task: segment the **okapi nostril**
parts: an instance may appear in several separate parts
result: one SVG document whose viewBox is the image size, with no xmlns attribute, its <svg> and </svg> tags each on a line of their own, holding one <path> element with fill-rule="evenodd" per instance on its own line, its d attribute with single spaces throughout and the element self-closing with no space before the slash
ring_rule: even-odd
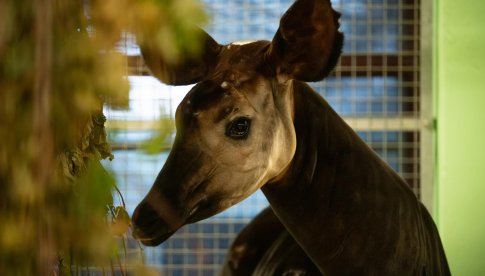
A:
<svg viewBox="0 0 485 276">
<path fill-rule="evenodd" d="M 133 213 L 132 221 L 135 227 L 136 228 L 141 229 L 148 228 L 152 225 L 159 219 L 156 211 L 147 203 L 141 203 L 135 210 L 134 215 Z"/>
</svg>

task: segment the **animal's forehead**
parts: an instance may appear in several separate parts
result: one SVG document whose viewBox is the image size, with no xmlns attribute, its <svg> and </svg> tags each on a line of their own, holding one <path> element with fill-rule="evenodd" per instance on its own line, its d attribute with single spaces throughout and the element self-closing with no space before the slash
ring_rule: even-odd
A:
<svg viewBox="0 0 485 276">
<path fill-rule="evenodd" d="M 221 83 L 208 80 L 207 81 L 203 81 L 195 85 L 189 92 L 183 101 L 182 106 L 185 112 L 183 113 L 196 113 L 196 112 L 208 109 L 209 107 L 217 104 L 223 97 L 227 96 L 227 92 L 221 85 Z"/>
<path fill-rule="evenodd" d="M 216 82 L 231 82 L 235 85 L 237 85 L 244 81 L 253 77 L 257 74 L 263 74 L 262 70 L 262 66 L 264 63 L 264 55 L 270 44 L 268 41 L 257 41 L 243 44 L 235 43 L 224 46 L 219 54 L 217 63 L 213 72 L 209 78 Z"/>
<path fill-rule="evenodd" d="M 257 81 L 261 79 L 261 76 L 265 74 L 263 66 L 264 62 L 264 55 L 269 45 L 269 41 L 258 41 L 245 44 L 231 44 L 224 46 L 218 58 L 217 64 L 212 75 L 205 80 L 195 85 L 187 95 L 181 105 L 184 114 L 188 115 L 203 111 L 211 107 L 220 106 L 222 99 L 235 99 L 239 93 L 245 93 L 244 89 L 240 90 L 241 87 L 249 86 L 252 84 L 257 85 Z"/>
</svg>

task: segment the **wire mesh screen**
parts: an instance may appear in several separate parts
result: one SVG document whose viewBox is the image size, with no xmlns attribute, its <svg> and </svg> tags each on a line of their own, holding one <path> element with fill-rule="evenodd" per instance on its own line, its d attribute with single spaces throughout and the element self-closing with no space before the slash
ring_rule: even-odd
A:
<svg viewBox="0 0 485 276">
<path fill-rule="evenodd" d="M 420 0 L 332 0 L 334 8 L 342 12 L 341 29 L 345 35 L 343 54 L 337 68 L 325 81 L 311 84 L 378 154 L 402 176 L 419 196 L 420 192 L 420 77 L 419 67 L 420 57 L 419 32 Z M 154 154 L 147 154 L 142 143 L 157 135 L 160 130 L 159 118 L 173 119 L 176 106 L 191 87 L 167 87 L 151 77 L 140 56 L 139 50 L 131 36 L 127 34 L 119 48 L 127 57 L 127 70 L 132 87 L 128 110 L 105 110 L 108 120 L 108 136 L 114 148 L 115 160 L 104 164 L 116 174 L 119 188 L 125 196 L 128 211 L 131 212 L 148 191 L 167 157 L 173 134 L 168 135 L 164 140 L 167 150 Z M 225 258 L 226 251 L 237 234 L 254 216 L 268 204 L 260 191 L 243 202 L 216 216 L 198 223 L 186 226 L 159 247 L 144 249 L 146 263 L 158 269 L 162 275 L 217 275 Z M 211 24 L 206 29 L 219 43 L 226 44 L 235 41 L 262 39 L 271 40 L 278 26 L 279 19 L 293 1 L 287 0 L 204 0 L 207 11 L 212 18 Z"/>
</svg>

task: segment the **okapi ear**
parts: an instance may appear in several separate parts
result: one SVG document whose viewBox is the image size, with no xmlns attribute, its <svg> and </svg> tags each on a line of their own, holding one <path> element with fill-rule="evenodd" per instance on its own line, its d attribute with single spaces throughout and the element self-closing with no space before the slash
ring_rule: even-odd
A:
<svg viewBox="0 0 485 276">
<path fill-rule="evenodd" d="M 319 81 L 329 74 L 336 64 L 340 55 L 343 42 L 343 34 L 338 31 L 340 14 L 332 9 L 330 0 L 297 0 L 281 18 L 279 28 L 273 39 L 270 47 L 267 53 L 267 61 L 274 69 L 278 77 L 284 79 L 297 79 L 303 81 Z"/>
<path fill-rule="evenodd" d="M 146 64 L 153 74 L 155 76 L 163 82 L 172 85 L 185 85 L 197 83 L 209 75 L 216 62 L 217 58 L 222 46 L 217 43 L 211 36 L 201 29 L 197 29 L 200 33 L 197 37 L 202 40 L 200 54 L 195 57 L 190 57 L 182 55 L 181 59 L 175 62 L 170 63 L 164 59 L 156 47 L 148 43 L 139 42 L 140 46 L 141 52 Z"/>
</svg>

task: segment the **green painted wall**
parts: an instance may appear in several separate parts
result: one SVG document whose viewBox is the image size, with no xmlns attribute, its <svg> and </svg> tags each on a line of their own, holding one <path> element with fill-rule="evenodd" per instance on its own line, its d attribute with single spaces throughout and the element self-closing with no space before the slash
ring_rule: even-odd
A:
<svg viewBox="0 0 485 276">
<path fill-rule="evenodd" d="M 433 78 L 436 114 L 438 123 L 436 141 L 437 168 L 436 173 L 435 214 L 453 275 L 464 276 L 485 276 L 485 75 L 485 0 L 434 0 L 434 37 Z"/>
</svg>

